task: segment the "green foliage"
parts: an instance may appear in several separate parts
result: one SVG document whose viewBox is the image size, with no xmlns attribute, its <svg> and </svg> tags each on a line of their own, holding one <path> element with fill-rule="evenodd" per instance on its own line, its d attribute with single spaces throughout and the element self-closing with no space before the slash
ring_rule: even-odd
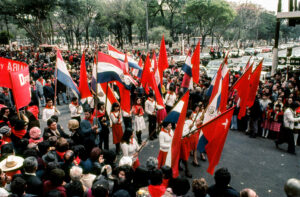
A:
<svg viewBox="0 0 300 197">
<path fill-rule="evenodd" d="M 157 26 L 159 27 L 155 27 L 149 30 L 149 39 L 157 43 L 160 43 L 162 37 L 164 34 L 165 42 L 167 43 L 171 43 L 172 41 L 172 39 L 170 35 L 170 31 L 168 30 L 163 26 Z"/>
</svg>

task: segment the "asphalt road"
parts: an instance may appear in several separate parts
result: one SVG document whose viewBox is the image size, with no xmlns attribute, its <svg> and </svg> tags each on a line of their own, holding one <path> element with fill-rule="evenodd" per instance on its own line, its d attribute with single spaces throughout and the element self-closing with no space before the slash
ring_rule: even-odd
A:
<svg viewBox="0 0 300 197">
<path fill-rule="evenodd" d="M 300 151 L 299 147 L 296 147 L 297 156 L 286 153 L 287 145 L 281 145 L 282 150 L 276 149 L 273 140 L 260 138 L 250 138 L 242 132 L 236 131 L 229 131 L 228 135 L 219 164 L 216 168 L 225 167 L 231 172 L 232 179 L 230 185 L 238 191 L 244 188 L 251 188 L 255 190 L 260 197 L 281 197 L 285 196 L 283 186 L 288 178 L 300 178 L 300 156 Z M 207 173 L 208 161 L 204 162 L 200 162 L 201 167 L 196 168 L 191 165 L 192 158 L 190 158 L 189 165 L 193 178 L 191 179 L 204 177 L 210 185 L 214 183 L 213 176 Z M 157 139 L 149 142 L 140 154 L 139 158 L 142 165 L 146 163 L 147 158 L 151 156 L 157 157 L 159 149 L 159 144 Z M 59 122 L 67 132 L 67 123 L 70 118 L 70 114 L 67 105 L 57 106 L 61 113 L 59 117 Z M 115 148 L 112 144 L 112 135 L 110 135 L 110 148 L 114 149 Z M 148 131 L 143 131 L 143 139 L 147 138 Z M 41 121 L 41 128 L 44 128 L 46 124 Z"/>
</svg>

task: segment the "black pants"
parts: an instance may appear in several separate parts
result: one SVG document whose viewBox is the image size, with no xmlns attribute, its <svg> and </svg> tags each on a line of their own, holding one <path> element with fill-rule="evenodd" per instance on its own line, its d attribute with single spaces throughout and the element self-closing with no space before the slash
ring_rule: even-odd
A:
<svg viewBox="0 0 300 197">
<path fill-rule="evenodd" d="M 277 144 L 288 143 L 288 152 L 293 153 L 295 153 L 295 145 L 293 133 L 293 130 L 288 128 L 282 128 L 279 134 L 279 135 L 278 139 Z"/>
<path fill-rule="evenodd" d="M 102 146 L 104 143 L 104 148 L 105 150 L 109 150 L 109 129 L 107 128 L 103 128 L 102 126 L 102 131 L 100 133 L 100 139 L 99 148 L 103 150 Z"/>
<path fill-rule="evenodd" d="M 172 107 L 173 106 L 170 106 L 166 105 L 166 112 L 169 113 L 171 111 Z"/>
<path fill-rule="evenodd" d="M 156 116 L 154 115 L 148 115 L 149 121 L 149 135 L 150 137 L 151 133 L 155 131 L 156 129 Z M 157 136 L 155 135 L 157 134 L 153 134 L 153 137 Z"/>
<path fill-rule="evenodd" d="M 123 117 L 123 118 L 125 129 L 125 131 L 127 127 L 128 128 L 132 129 L 132 118 L 130 117 Z"/>
</svg>

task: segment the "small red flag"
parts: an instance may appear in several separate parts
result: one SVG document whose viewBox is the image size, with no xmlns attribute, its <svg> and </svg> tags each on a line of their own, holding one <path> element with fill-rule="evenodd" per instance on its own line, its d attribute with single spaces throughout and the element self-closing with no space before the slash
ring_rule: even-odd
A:
<svg viewBox="0 0 300 197">
<path fill-rule="evenodd" d="M 187 91 L 181 100 L 185 103 L 184 104 L 178 120 L 172 141 L 171 148 L 171 166 L 173 173 L 173 177 L 176 178 L 179 174 L 178 166 L 180 154 L 181 141 L 183 129 L 185 121 L 188 104 L 189 96 L 189 91 Z"/>
<path fill-rule="evenodd" d="M 13 95 L 15 103 L 17 109 L 19 109 L 26 106 L 30 103 L 31 99 L 31 93 L 29 80 L 30 80 L 28 67 L 27 67 L 22 70 L 15 72 L 10 72 L 10 78 L 12 87 Z"/>
<path fill-rule="evenodd" d="M 131 106 L 130 100 L 131 102 L 130 94 L 130 90 L 129 90 L 121 83 L 117 81 L 117 85 L 119 89 L 120 95 L 120 100 L 121 98 L 120 105 L 121 109 L 126 112 L 130 114 Z"/>
<path fill-rule="evenodd" d="M 200 41 L 198 41 L 198 43 L 193 54 L 191 61 L 192 65 L 193 65 L 192 70 L 192 75 L 194 83 L 199 84 L 199 77 L 200 61 Z"/>
<path fill-rule="evenodd" d="M 253 72 L 251 76 L 250 83 L 250 87 L 249 92 L 247 105 L 249 108 L 253 106 L 255 99 L 257 90 L 259 85 L 260 77 L 262 69 L 262 66 L 263 60 L 262 60 Z"/>
<path fill-rule="evenodd" d="M 149 94 L 149 79 L 151 82 L 152 78 L 151 73 L 150 74 L 151 63 L 149 55 L 149 53 L 146 58 L 145 65 L 142 73 L 141 80 L 142 81 L 140 81 L 145 90 L 146 93 Z"/>
<path fill-rule="evenodd" d="M 163 74 L 164 70 L 168 68 L 169 66 L 168 64 L 167 53 L 165 45 L 164 34 L 162 37 L 160 48 L 158 63 L 158 67 L 160 76 L 160 80 L 162 83 L 163 78 Z"/>
<path fill-rule="evenodd" d="M 207 171 L 209 173 L 212 175 L 214 174 L 214 170 L 215 168 L 218 164 L 221 157 L 222 151 L 225 143 L 229 128 L 230 128 L 231 120 L 234 110 L 235 106 L 226 111 L 215 118 L 206 123 L 199 128 L 200 129 L 202 130 L 204 136 L 208 143 L 205 145 L 205 149 L 208 157 L 209 165 Z"/>
<path fill-rule="evenodd" d="M 89 97 L 93 96 L 92 95 L 89 88 L 87 78 L 86 66 L 85 59 L 85 53 L 83 53 L 81 60 L 80 74 L 79 87 L 79 89 L 78 87 L 80 93 L 81 99 Z"/>
</svg>

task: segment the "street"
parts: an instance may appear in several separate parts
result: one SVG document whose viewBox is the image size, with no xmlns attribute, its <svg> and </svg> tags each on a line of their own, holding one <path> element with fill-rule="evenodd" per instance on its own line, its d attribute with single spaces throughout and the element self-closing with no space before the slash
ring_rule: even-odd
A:
<svg viewBox="0 0 300 197">
<path fill-rule="evenodd" d="M 282 150 L 277 150 L 273 141 L 273 140 L 258 137 L 256 138 L 250 138 L 242 132 L 236 131 L 229 131 L 220 162 L 216 169 L 223 167 L 227 167 L 232 176 L 230 185 L 238 191 L 244 188 L 251 188 L 255 190 L 259 196 L 268 197 L 281 197 L 285 196 L 283 188 L 287 179 L 300 177 L 299 167 L 300 163 L 299 157 L 300 153 L 299 147 L 296 147 L 297 156 L 289 154 L 285 151 L 287 148 L 287 144 L 281 145 Z M 201 167 L 196 168 L 191 165 L 191 160 L 189 161 L 191 173 L 193 177 L 191 181 L 195 178 L 199 178 L 204 177 L 207 181 L 208 185 L 214 184 L 213 176 L 207 173 L 208 161 L 204 162 L 199 160 Z M 150 141 L 141 152 L 139 158 L 142 165 L 146 163 L 147 158 L 151 156 L 157 157 L 159 150 L 159 144 L 157 138 L 156 140 Z M 59 117 L 59 122 L 63 127 L 66 132 L 67 130 L 67 123 L 70 118 L 69 110 L 67 105 L 57 106 L 61 113 Z M 112 134 L 110 134 L 110 148 L 114 149 L 116 147 L 112 143 Z M 143 139 L 146 139 L 148 135 L 148 131 L 143 131 Z M 41 128 L 43 128 L 47 125 L 41 121 Z"/>
</svg>

